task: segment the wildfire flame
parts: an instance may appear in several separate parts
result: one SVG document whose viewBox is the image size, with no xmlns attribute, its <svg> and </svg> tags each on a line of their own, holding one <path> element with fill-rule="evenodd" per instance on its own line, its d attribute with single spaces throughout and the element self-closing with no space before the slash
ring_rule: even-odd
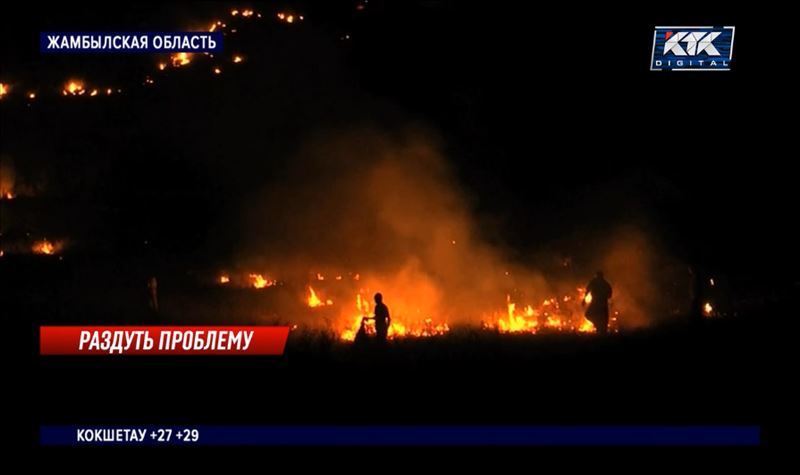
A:
<svg viewBox="0 0 800 475">
<path fill-rule="evenodd" d="M 706 302 L 703 306 L 703 312 L 704 316 L 709 317 L 713 316 L 713 313 L 714 309 L 711 303 L 710 302 Z"/>
<path fill-rule="evenodd" d="M 317 294 L 313 288 L 310 285 L 308 288 L 309 292 L 308 299 L 307 297 L 308 306 L 312 308 L 316 308 L 316 307 L 333 305 L 333 301 L 329 299 L 323 301 Z"/>
<path fill-rule="evenodd" d="M 31 250 L 36 254 L 52 255 L 56 253 L 56 246 L 52 243 L 46 239 L 39 241 L 35 242 Z"/>
<path fill-rule="evenodd" d="M 264 277 L 262 274 L 249 274 L 250 281 L 252 286 L 257 289 L 262 289 L 266 287 L 269 287 L 275 284 L 275 281 Z"/>
<path fill-rule="evenodd" d="M 291 24 L 295 22 L 295 20 L 303 21 L 305 16 L 299 15 L 295 16 L 294 14 L 290 13 L 282 12 L 278 12 L 276 16 L 277 16 L 278 20 L 286 23 Z"/>
<path fill-rule="evenodd" d="M 8 94 L 10 90 L 10 86 L 6 84 L 2 83 L 0 83 L 0 99 L 1 99 L 6 95 Z"/>
<path fill-rule="evenodd" d="M 543 300 L 539 306 L 527 305 L 519 308 L 510 295 L 506 295 L 506 308 L 504 312 L 496 312 L 484 321 L 484 326 L 502 333 L 537 333 L 544 330 L 555 331 L 573 331 L 589 333 L 595 331 L 594 325 L 583 316 L 580 306 L 576 302 L 582 302 L 590 303 L 592 299 L 590 293 L 584 294 L 585 289 L 577 288 L 578 298 L 568 295 L 558 298 L 554 297 Z M 616 317 L 612 321 L 616 324 Z"/>
<path fill-rule="evenodd" d="M 65 86 L 63 90 L 64 95 L 81 95 L 85 93 L 84 84 L 80 81 L 73 80 L 68 82 Z"/>
<path fill-rule="evenodd" d="M 218 282 L 221 284 L 226 284 L 230 282 L 230 277 L 227 275 L 224 274 L 219 277 Z"/>
<path fill-rule="evenodd" d="M 172 62 L 173 67 L 179 67 L 187 65 L 191 62 L 191 53 L 183 52 L 173 54 L 170 58 Z"/>
<path fill-rule="evenodd" d="M 394 339 L 408 337 L 428 337 L 445 334 L 451 330 L 446 323 L 434 323 L 431 318 L 426 318 L 414 325 L 404 322 L 402 316 L 395 315 L 392 318 L 388 333 L 388 339 Z M 356 308 L 356 315 L 345 319 L 350 323 L 339 334 L 340 339 L 344 341 L 354 341 L 363 321 L 365 332 L 368 336 L 374 336 L 376 332 L 374 320 L 371 318 L 370 305 L 369 300 L 363 297 L 359 292 L 355 298 Z"/>
</svg>

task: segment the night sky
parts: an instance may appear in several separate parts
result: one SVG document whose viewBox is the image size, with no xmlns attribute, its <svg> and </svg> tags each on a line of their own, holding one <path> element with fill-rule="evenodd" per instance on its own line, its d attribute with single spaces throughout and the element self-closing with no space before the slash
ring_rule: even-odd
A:
<svg viewBox="0 0 800 475">
<path fill-rule="evenodd" d="M 486 5 L 444 1 L 390 2 L 371 0 L 359 11 L 357 1 L 257 3 L 251 6 L 265 18 L 242 23 L 236 35 L 226 37 L 226 53 L 241 52 L 247 59 L 241 65 L 226 64 L 218 77 L 211 72 L 213 60 L 196 61 L 184 70 L 157 71 L 155 55 L 43 55 L 38 52 L 39 30 L 144 31 L 199 29 L 228 14 L 233 5 L 211 2 L 165 5 L 120 4 L 97 6 L 86 4 L 4 9 L 0 37 L 0 81 L 12 84 L 13 92 L 0 103 L 0 153 L 13 161 L 18 179 L 40 188 L 62 206 L 80 208 L 80 218 L 52 218 L 47 225 L 86 241 L 102 241 L 108 252 L 125 254 L 143 236 L 149 236 L 167 251 L 230 256 L 239 245 L 241 212 L 256 191 L 276 181 L 298 146 L 315 135 L 365 124 L 389 131 L 413 123 L 436 133 L 489 239 L 515 250 L 521 258 L 541 248 L 556 248 L 589 226 L 595 233 L 631 220 L 661 238 L 671 253 L 686 261 L 727 273 L 748 286 L 791 281 L 797 232 L 782 229 L 791 217 L 791 175 L 787 170 L 789 125 L 775 111 L 783 101 L 772 74 L 775 52 L 763 47 L 763 28 L 756 15 L 742 15 L 730 7 L 666 15 L 658 8 L 617 9 L 558 7 L 523 13 L 514 2 Z M 679 20 L 686 24 L 736 24 L 735 65 L 730 73 L 679 74 L 648 71 L 653 26 Z M 60 97 L 60 91 L 70 77 L 124 91 L 98 100 Z M 273 18 L 276 11 L 303 13 L 305 21 L 288 25 Z M 34 102 L 21 97 L 23 90 L 38 93 Z M 189 236 L 194 244 L 188 250 L 182 244 Z"/>
</svg>

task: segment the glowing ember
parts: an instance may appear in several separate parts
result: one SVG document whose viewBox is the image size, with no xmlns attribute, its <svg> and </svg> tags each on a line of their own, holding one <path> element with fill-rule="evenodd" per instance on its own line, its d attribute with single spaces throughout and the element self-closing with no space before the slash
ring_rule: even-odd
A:
<svg viewBox="0 0 800 475">
<path fill-rule="evenodd" d="M 709 317 L 713 316 L 713 313 L 714 309 L 710 302 L 706 302 L 703 306 L 703 312 L 704 316 Z"/>
<path fill-rule="evenodd" d="M 0 99 L 1 99 L 6 95 L 8 94 L 10 90 L 10 86 L 6 84 L 2 83 L 0 83 Z"/>
<path fill-rule="evenodd" d="M 244 17 L 249 17 L 253 15 L 254 13 L 254 11 L 252 10 L 246 9 L 242 11 L 241 14 Z"/>
<path fill-rule="evenodd" d="M 239 13 L 239 11 L 235 9 L 230 11 L 232 16 L 237 16 Z"/>
<path fill-rule="evenodd" d="M 249 278 L 252 286 L 257 289 L 261 289 L 275 285 L 275 280 L 270 280 L 262 275 L 260 274 L 249 274 Z"/>
<path fill-rule="evenodd" d="M 14 199 L 14 194 L 10 191 L 5 191 L 1 196 L 0 194 L 0 198 L 8 200 L 10 200 Z"/>
<path fill-rule="evenodd" d="M 286 23 L 291 24 L 295 22 L 295 20 L 304 21 L 304 15 L 295 15 L 291 13 L 280 12 L 276 14 L 278 19 L 279 20 Z"/>
<path fill-rule="evenodd" d="M 80 81 L 69 81 L 65 86 L 63 90 L 64 95 L 82 95 L 85 91 L 83 83 Z"/>
<path fill-rule="evenodd" d="M 158 64 L 158 69 L 162 71 L 166 69 L 167 65 L 167 64 L 162 62 Z"/>
<path fill-rule="evenodd" d="M 233 63 L 238 63 L 236 64 L 243 62 L 243 57 L 238 55 L 235 55 L 233 58 Z"/>
<path fill-rule="evenodd" d="M 226 284 L 230 282 L 230 278 L 228 275 L 224 275 L 224 274 L 219 277 L 218 282 L 221 284 Z"/>
<path fill-rule="evenodd" d="M 191 62 L 191 53 L 181 52 L 180 53 L 176 53 L 171 56 L 171 59 L 173 67 L 179 67 L 187 65 Z"/>
<path fill-rule="evenodd" d="M 308 287 L 309 293 L 307 300 L 309 307 L 314 308 L 322 306 L 326 306 L 333 305 L 333 301 L 329 299 L 324 301 L 319 297 L 313 288 L 310 286 Z"/>
</svg>

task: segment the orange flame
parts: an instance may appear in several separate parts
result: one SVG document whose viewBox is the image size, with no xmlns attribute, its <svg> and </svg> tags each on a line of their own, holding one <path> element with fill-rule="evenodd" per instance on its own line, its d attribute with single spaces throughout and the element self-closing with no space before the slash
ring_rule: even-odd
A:
<svg viewBox="0 0 800 475">
<path fill-rule="evenodd" d="M 394 315 L 388 330 L 388 339 L 394 339 L 408 337 L 428 337 L 445 334 L 451 330 L 446 323 L 434 323 L 431 318 L 425 318 L 416 322 L 405 321 L 401 315 Z M 345 318 L 347 325 L 339 333 L 340 340 L 353 342 L 363 322 L 366 335 L 374 337 L 376 333 L 375 323 L 371 316 L 369 299 L 363 298 L 360 292 L 356 296 L 356 314 Z"/>
<path fill-rule="evenodd" d="M 278 20 L 286 23 L 291 24 L 295 22 L 295 20 L 304 21 L 304 15 L 297 15 L 290 13 L 282 12 L 278 12 L 277 15 Z"/>
<path fill-rule="evenodd" d="M 8 94 L 10 90 L 10 86 L 6 84 L 2 83 L 0 83 L 0 99 L 1 99 L 6 95 Z"/>
<path fill-rule="evenodd" d="M 312 308 L 329 305 L 333 305 L 333 301 L 329 299 L 324 301 L 319 297 L 313 288 L 310 286 L 308 287 L 309 293 L 307 300 L 308 306 Z"/>
<path fill-rule="evenodd" d="M 81 95 L 85 93 L 84 85 L 81 81 L 71 80 L 65 86 L 63 90 L 63 95 Z"/>
<path fill-rule="evenodd" d="M 262 274 L 249 274 L 250 281 L 252 286 L 257 289 L 262 289 L 266 287 L 269 287 L 275 284 L 275 281 L 264 277 Z"/>
<path fill-rule="evenodd" d="M 32 248 L 32 251 L 37 254 L 52 255 L 56 253 L 56 246 L 52 243 L 46 239 L 39 241 L 35 242 Z"/>
<path fill-rule="evenodd" d="M 173 67 L 179 67 L 187 65 L 191 62 L 191 53 L 182 52 L 174 54 L 170 56 L 172 63 Z"/>
<path fill-rule="evenodd" d="M 226 284 L 230 282 L 230 277 L 227 275 L 224 274 L 219 277 L 218 282 L 221 284 Z"/>
<path fill-rule="evenodd" d="M 570 295 L 565 295 L 560 298 L 555 297 L 544 299 L 538 307 L 528 305 L 521 309 L 508 294 L 506 298 L 506 308 L 504 312 L 496 312 L 484 320 L 484 327 L 493 328 L 502 333 L 537 333 L 544 330 L 557 332 L 570 331 L 588 333 L 595 332 L 594 325 L 583 317 L 580 302 L 591 302 L 591 294 L 584 295 L 585 290 L 579 287 L 577 299 Z M 616 325 L 616 317 L 612 321 Z"/>
</svg>

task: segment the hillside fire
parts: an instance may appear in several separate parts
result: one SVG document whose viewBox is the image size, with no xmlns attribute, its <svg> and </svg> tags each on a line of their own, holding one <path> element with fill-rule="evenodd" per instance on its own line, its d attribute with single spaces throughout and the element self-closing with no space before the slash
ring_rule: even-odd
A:
<svg viewBox="0 0 800 475">
<path fill-rule="evenodd" d="M 54 255 L 60 252 L 63 247 L 63 243 L 59 242 L 52 242 L 46 239 L 34 242 L 34 243 L 31 249 L 34 254 L 49 255 Z"/>
</svg>

